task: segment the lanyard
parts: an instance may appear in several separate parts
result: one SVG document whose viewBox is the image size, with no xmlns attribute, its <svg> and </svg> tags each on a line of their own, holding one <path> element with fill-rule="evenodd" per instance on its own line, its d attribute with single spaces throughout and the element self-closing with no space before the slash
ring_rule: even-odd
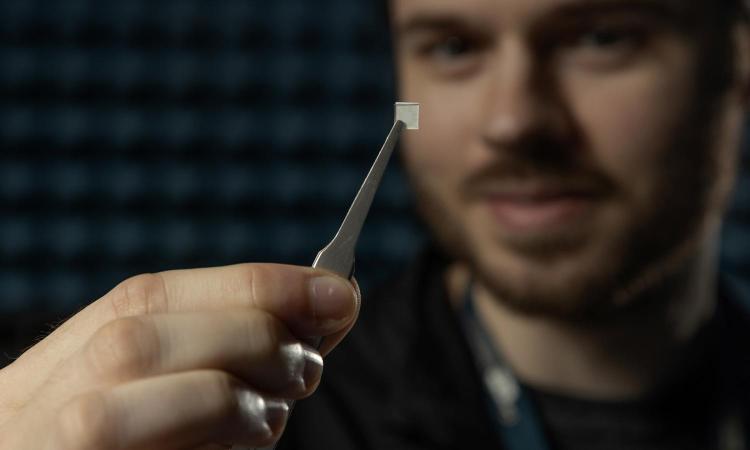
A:
<svg viewBox="0 0 750 450">
<path fill-rule="evenodd" d="M 479 322 L 471 293 L 471 284 L 467 289 L 461 319 L 464 330 L 472 349 L 487 391 L 488 408 L 506 450 L 550 450 L 538 412 L 529 392 L 517 379 L 492 342 L 486 330 Z"/>
<path fill-rule="evenodd" d="M 465 295 L 461 317 L 461 323 L 483 380 L 487 396 L 487 407 L 506 450 L 551 450 L 539 413 L 529 391 L 518 380 L 492 341 L 486 329 L 481 323 L 476 312 L 472 292 L 472 283 L 468 284 Z M 745 432 L 741 414 L 737 408 L 729 407 L 717 423 L 717 450 L 748 450 L 745 438 Z"/>
</svg>

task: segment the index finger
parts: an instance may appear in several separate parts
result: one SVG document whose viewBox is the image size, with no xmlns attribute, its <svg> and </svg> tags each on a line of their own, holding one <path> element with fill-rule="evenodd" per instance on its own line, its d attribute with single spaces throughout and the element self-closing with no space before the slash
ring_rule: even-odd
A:
<svg viewBox="0 0 750 450">
<path fill-rule="evenodd" d="M 119 318 L 147 314 L 220 310 L 239 308 L 260 308 L 274 315 L 286 324 L 290 331 L 299 337 L 331 334 L 348 328 L 356 315 L 358 296 L 352 284 L 338 276 L 313 268 L 285 265 L 256 263 L 210 268 L 171 271 L 136 276 L 123 282 L 62 325 L 53 333 L 22 356 L 17 362 L 35 360 L 35 376 L 43 377 L 45 371 L 68 357 L 85 342 L 103 325 Z"/>
</svg>

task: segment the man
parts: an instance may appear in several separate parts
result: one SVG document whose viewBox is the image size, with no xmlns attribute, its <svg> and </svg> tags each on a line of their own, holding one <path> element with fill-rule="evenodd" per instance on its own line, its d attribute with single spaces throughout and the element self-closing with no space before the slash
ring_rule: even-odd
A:
<svg viewBox="0 0 750 450">
<path fill-rule="evenodd" d="M 362 319 L 347 343 L 327 360 L 327 377 L 317 395 L 298 404 L 280 447 L 316 449 L 533 448 L 741 448 L 748 421 L 748 359 L 741 347 L 749 318 L 734 305 L 730 287 L 719 282 L 715 264 L 717 232 L 731 187 L 750 72 L 750 40 L 737 3 L 666 0 L 391 0 L 390 8 L 402 98 L 423 103 L 423 131 L 407 137 L 403 156 L 427 223 L 432 227 L 439 250 L 429 250 L 404 278 L 367 301 Z M 280 435 L 287 413 L 283 399 L 304 397 L 312 392 L 321 376 L 321 359 L 352 327 L 359 308 L 358 292 L 345 281 L 307 268 L 254 264 L 222 268 L 169 272 L 130 279 L 77 315 L 0 373 L 0 449 L 142 449 L 227 448 L 225 444 L 268 445 Z M 306 336 L 327 336 L 319 353 L 301 342 Z"/>
<path fill-rule="evenodd" d="M 402 283 L 365 302 L 365 311 L 349 341 L 327 361 L 327 376 L 317 396 L 300 404 L 290 421 L 287 448 L 384 448 L 637 449 L 740 448 L 750 415 L 750 366 L 746 350 L 748 316 L 734 305 L 729 285 L 719 283 L 715 258 L 719 226 L 732 183 L 748 82 L 748 36 L 738 3 L 702 1 L 576 0 L 394 0 L 389 2 L 401 98 L 423 103 L 423 131 L 408 136 L 402 155 L 418 198 L 419 206 L 443 253 L 428 252 Z"/>
</svg>

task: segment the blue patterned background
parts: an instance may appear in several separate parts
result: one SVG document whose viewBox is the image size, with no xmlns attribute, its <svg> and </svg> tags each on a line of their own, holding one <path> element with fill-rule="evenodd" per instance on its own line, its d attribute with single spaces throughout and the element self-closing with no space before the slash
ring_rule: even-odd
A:
<svg viewBox="0 0 750 450">
<path fill-rule="evenodd" d="M 97 298 L 119 281 L 133 274 L 170 268 L 214 265 L 256 260 L 307 264 L 333 234 L 390 126 L 394 98 L 387 42 L 375 0 L 221 0 L 1 0 L 0 9 L 0 271 L 0 341 L 26 331 L 33 318 L 66 315 Z M 397 165 L 387 175 L 362 238 L 356 269 L 367 285 L 398 269 L 419 244 L 422 235 L 411 213 L 411 199 Z M 749 273 L 750 179 L 744 177 L 725 243 L 724 266 L 735 273 Z M 743 166 L 750 166 L 747 151 Z"/>
<path fill-rule="evenodd" d="M 0 311 L 49 310 L 68 312 L 100 296 L 122 278 L 145 271 L 261 260 L 308 264 L 335 231 L 390 126 L 393 98 L 389 57 L 377 10 L 369 2 L 348 0 L 220 1 L 177 0 L 55 1 L 3 0 L 0 4 L 0 196 Z M 408 257 L 420 237 L 410 213 L 410 199 L 396 165 L 387 176 L 362 239 L 357 269 L 366 280 L 376 279 Z"/>
</svg>

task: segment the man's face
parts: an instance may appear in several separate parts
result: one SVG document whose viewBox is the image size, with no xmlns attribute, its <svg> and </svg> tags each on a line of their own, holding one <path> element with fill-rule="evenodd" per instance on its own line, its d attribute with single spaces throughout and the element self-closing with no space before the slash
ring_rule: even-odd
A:
<svg viewBox="0 0 750 450">
<path fill-rule="evenodd" d="M 390 0 L 401 99 L 422 103 L 422 131 L 407 134 L 403 157 L 417 194 L 421 212 L 443 244 L 474 267 L 476 276 L 509 304 L 530 312 L 570 315 L 606 306 L 620 293 L 670 270 L 694 250 L 707 225 L 719 216 L 731 183 L 741 111 L 736 89 L 707 99 L 696 67 L 703 64 L 697 38 L 691 37 L 683 1 L 654 0 Z"/>
</svg>

